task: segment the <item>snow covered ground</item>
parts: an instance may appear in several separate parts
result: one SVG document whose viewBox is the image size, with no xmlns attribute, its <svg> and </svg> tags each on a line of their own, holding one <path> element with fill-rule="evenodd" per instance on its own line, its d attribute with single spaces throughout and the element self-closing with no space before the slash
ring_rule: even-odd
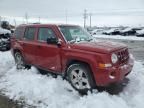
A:
<svg viewBox="0 0 144 108">
<path fill-rule="evenodd" d="M 140 41 L 144 41 L 144 37 L 140 37 L 132 36 L 128 36 L 114 35 L 92 35 L 97 38 L 101 38 L 114 39 L 127 40 L 133 40 Z"/>
<path fill-rule="evenodd" d="M 0 27 L 0 34 L 12 33 L 11 32 L 10 30 L 4 29 Z"/>
<path fill-rule="evenodd" d="M 34 67 L 30 70 L 24 70 L 20 71 L 16 70 L 13 58 L 10 52 L 0 52 L 0 89 L 1 93 L 2 93 L 10 98 L 10 99 L 22 101 L 29 105 L 35 106 L 39 108 L 82 108 L 80 107 L 87 108 L 118 108 L 143 108 L 144 104 L 144 85 L 144 80 L 143 82 L 144 76 L 144 66 L 139 62 L 135 61 L 135 64 L 131 74 L 128 77 L 130 81 L 129 82 L 122 92 L 116 95 L 112 95 L 107 92 L 98 92 L 96 89 L 94 93 L 89 93 L 88 95 L 84 96 L 79 95 L 70 85 L 67 81 L 63 80 L 61 77 L 55 78 L 48 76 L 39 74 L 39 73 Z"/>
</svg>

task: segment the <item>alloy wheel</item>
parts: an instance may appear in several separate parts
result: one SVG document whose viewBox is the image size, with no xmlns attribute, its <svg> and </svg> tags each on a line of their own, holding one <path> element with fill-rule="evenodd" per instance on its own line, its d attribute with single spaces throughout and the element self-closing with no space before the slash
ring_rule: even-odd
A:
<svg viewBox="0 0 144 108">
<path fill-rule="evenodd" d="M 15 60 L 17 69 L 24 69 L 24 65 L 23 58 L 20 53 L 16 53 L 15 56 Z"/>
<path fill-rule="evenodd" d="M 85 71 L 79 68 L 72 70 L 71 75 L 71 81 L 74 87 L 78 89 L 86 89 L 90 88 L 90 87 L 87 75 L 86 75 Z"/>
</svg>

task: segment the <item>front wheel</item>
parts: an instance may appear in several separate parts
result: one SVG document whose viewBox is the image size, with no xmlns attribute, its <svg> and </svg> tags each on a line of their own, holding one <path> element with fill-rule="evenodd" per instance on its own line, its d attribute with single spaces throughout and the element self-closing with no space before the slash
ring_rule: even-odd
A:
<svg viewBox="0 0 144 108">
<path fill-rule="evenodd" d="M 84 64 L 73 64 L 71 65 L 70 65 L 67 71 L 68 79 L 72 86 L 81 93 L 85 93 L 83 94 L 87 93 L 87 91 L 92 89 L 93 87 L 94 89 L 95 84 L 93 76 L 92 76 L 90 68 L 86 65 Z"/>
<path fill-rule="evenodd" d="M 16 66 L 16 67 L 18 70 L 23 69 L 30 69 L 32 67 L 30 66 L 25 64 L 24 61 L 22 54 L 20 52 L 16 52 L 14 55 Z"/>
</svg>

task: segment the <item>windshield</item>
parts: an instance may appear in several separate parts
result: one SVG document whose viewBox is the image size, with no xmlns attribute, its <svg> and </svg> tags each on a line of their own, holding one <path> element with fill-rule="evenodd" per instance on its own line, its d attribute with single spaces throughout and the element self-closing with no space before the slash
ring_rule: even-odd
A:
<svg viewBox="0 0 144 108">
<path fill-rule="evenodd" d="M 77 42 L 84 41 L 88 41 L 92 40 L 92 36 L 90 36 L 90 34 L 82 28 L 78 26 L 59 26 L 61 31 L 65 37 L 68 42 Z"/>
</svg>

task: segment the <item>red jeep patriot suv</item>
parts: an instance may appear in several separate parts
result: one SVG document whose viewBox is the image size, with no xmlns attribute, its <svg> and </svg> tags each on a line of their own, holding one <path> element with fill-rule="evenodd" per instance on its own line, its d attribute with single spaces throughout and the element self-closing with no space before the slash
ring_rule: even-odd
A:
<svg viewBox="0 0 144 108">
<path fill-rule="evenodd" d="M 30 25 L 21 25 L 16 28 L 14 35 L 11 39 L 11 45 L 12 49 L 11 50 L 16 62 L 17 69 L 30 68 L 32 65 L 41 69 L 45 70 L 65 76 L 71 84 L 75 89 L 81 92 L 85 92 L 88 90 L 97 86 L 107 86 L 112 83 L 116 83 L 121 81 L 131 72 L 133 65 L 133 60 L 129 53 L 126 45 L 118 43 L 103 41 L 99 41 L 88 34 L 84 29 L 79 26 L 73 25 L 66 25 L 44 24 L 32 24 Z"/>
</svg>

